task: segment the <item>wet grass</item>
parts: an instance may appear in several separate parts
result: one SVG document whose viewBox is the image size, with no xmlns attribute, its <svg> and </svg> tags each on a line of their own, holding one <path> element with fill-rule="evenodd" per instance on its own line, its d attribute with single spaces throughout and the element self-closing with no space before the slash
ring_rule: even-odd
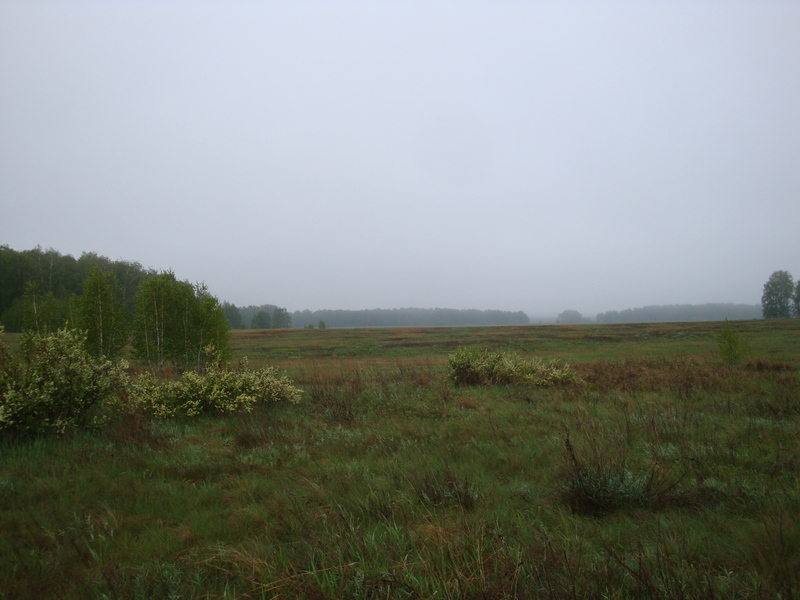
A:
<svg viewBox="0 0 800 600">
<path fill-rule="evenodd" d="M 296 330 L 235 333 L 235 353 L 284 368 L 305 393 L 299 406 L 272 405 L 247 414 L 186 420 L 155 421 L 137 417 L 110 423 L 104 431 L 53 438 L 0 439 L 0 598 L 798 598 L 800 591 L 800 330 L 793 322 L 754 321 L 733 324 L 753 346 L 753 359 L 738 367 L 727 366 L 716 354 L 715 338 L 722 324 L 690 324 L 439 329 Z M 465 344 L 573 363 L 582 381 L 548 388 L 517 386 L 455 386 L 447 380 L 447 355 Z"/>
<path fill-rule="evenodd" d="M 458 347 L 472 345 L 494 351 L 510 351 L 526 356 L 541 356 L 577 362 L 634 357 L 654 357 L 715 352 L 716 339 L 723 327 L 723 322 L 700 322 L 696 323 L 656 323 L 605 325 L 588 324 L 584 325 L 486 327 L 454 328 L 384 328 L 305 330 L 255 330 L 233 331 L 234 355 L 275 362 L 280 361 L 327 359 L 406 359 L 421 358 L 445 364 L 448 354 Z M 748 338 L 756 355 L 770 359 L 796 359 L 797 340 L 800 335 L 800 319 L 786 320 L 758 320 L 733 322 L 736 329 Z"/>
</svg>

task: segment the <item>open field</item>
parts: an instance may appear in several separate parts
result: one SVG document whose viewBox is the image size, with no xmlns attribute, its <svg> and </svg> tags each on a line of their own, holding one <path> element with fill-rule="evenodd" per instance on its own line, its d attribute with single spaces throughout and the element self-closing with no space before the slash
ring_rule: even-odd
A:
<svg viewBox="0 0 800 600">
<path fill-rule="evenodd" d="M 716 351 L 715 339 L 723 326 L 724 322 L 693 322 L 689 323 L 640 323 L 636 324 L 482 327 L 448 328 L 418 328 L 241 330 L 233 332 L 232 340 L 236 357 L 249 356 L 251 360 L 262 358 L 273 364 L 277 361 L 289 359 L 369 358 L 376 357 L 435 358 L 443 363 L 456 346 L 470 345 L 568 360 L 572 362 L 622 358 L 666 356 L 679 354 L 708 355 Z M 787 360 L 797 359 L 800 320 L 755 320 L 733 322 L 734 327 L 748 337 L 757 356 Z"/>
<path fill-rule="evenodd" d="M 249 414 L 156 422 L 141 416 L 111 423 L 102 431 L 0 443 L 0 598 L 459 598 L 800 598 L 800 320 L 733 322 L 752 347 L 751 360 L 732 367 L 719 360 L 716 339 L 723 323 L 691 323 L 483 328 L 236 331 L 232 334 L 235 357 L 280 367 L 305 391 L 302 404 L 263 406 Z M 578 380 L 554 387 L 508 386 L 458 386 L 448 379 L 448 356 L 459 347 L 472 346 L 571 363 Z"/>
</svg>

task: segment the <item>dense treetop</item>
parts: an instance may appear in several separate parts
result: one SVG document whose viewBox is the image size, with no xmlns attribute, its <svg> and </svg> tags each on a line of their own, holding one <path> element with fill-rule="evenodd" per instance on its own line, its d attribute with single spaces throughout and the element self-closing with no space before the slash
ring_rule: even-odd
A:
<svg viewBox="0 0 800 600">
<path fill-rule="evenodd" d="M 800 281 L 795 285 L 791 274 L 783 269 L 772 273 L 763 288 L 762 301 L 763 318 L 783 318 L 800 317 Z"/>
<path fill-rule="evenodd" d="M 32 250 L 16 251 L 3 244 L 0 248 L 0 323 L 4 325 L 7 331 L 21 331 L 23 322 L 25 289 L 33 288 L 36 292 L 61 304 L 59 310 L 66 312 L 69 298 L 83 294 L 83 284 L 95 267 L 114 274 L 122 292 L 122 300 L 132 316 L 134 310 L 135 298 L 139 285 L 147 277 L 156 273 L 153 269 L 144 269 L 140 263 L 121 260 L 114 261 L 94 253 L 84 253 L 77 259 L 69 255 L 63 255 L 51 248 L 44 251 L 40 246 Z"/>
</svg>

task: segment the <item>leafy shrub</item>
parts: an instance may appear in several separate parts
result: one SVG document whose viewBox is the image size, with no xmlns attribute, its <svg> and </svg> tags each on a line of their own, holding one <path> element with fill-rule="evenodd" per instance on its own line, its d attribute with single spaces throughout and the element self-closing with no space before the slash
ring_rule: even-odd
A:
<svg viewBox="0 0 800 600">
<path fill-rule="evenodd" d="M 250 371 L 246 358 L 234 369 L 225 368 L 218 363 L 208 369 L 207 373 L 185 372 L 179 380 L 160 380 L 150 374 L 143 374 L 136 379 L 131 388 L 131 401 L 133 406 L 157 417 L 194 416 L 204 413 L 229 413 L 239 411 L 250 411 L 255 405 L 273 402 L 299 402 L 302 392 L 284 376 L 280 376 L 276 368 L 268 367 Z"/>
<path fill-rule="evenodd" d="M 576 376 L 574 370 L 568 365 L 557 362 L 538 359 L 525 360 L 514 354 L 505 352 L 493 352 L 471 348 L 465 348 L 458 351 L 448 357 L 449 379 L 457 384 L 468 385 L 525 384 L 539 386 L 548 386 L 575 380 Z"/>
<path fill-rule="evenodd" d="M 75 330 L 62 329 L 47 335 L 23 334 L 20 346 L 22 362 L 11 355 L 0 340 L 0 429 L 21 433 L 63 432 L 69 428 L 83 428 L 99 425 L 101 420 L 101 406 L 127 385 L 126 364 L 115 365 L 109 361 L 94 359 L 85 350 L 85 337 Z"/>
<path fill-rule="evenodd" d="M 751 354 L 749 342 L 731 326 L 727 318 L 720 333 L 717 337 L 717 343 L 720 356 L 724 362 L 730 365 L 738 365 Z"/>
<path fill-rule="evenodd" d="M 4 342 L 2 338 L 4 331 L 4 327 L 0 323 L 0 393 L 4 392 L 9 386 L 19 378 L 20 366 L 19 362 L 12 356 L 7 346 Z"/>
</svg>

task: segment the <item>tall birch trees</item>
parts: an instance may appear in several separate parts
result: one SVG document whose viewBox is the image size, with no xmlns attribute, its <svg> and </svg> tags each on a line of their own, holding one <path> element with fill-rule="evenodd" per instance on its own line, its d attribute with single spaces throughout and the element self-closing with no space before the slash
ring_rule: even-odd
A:
<svg viewBox="0 0 800 600">
<path fill-rule="evenodd" d="M 123 300 L 123 290 L 114 274 L 99 267 L 93 267 L 83 285 L 83 294 L 77 298 L 77 314 L 79 328 L 86 332 L 85 346 L 89 354 L 97 358 L 105 357 L 112 360 L 119 357 L 128 340 L 128 311 Z"/>
<path fill-rule="evenodd" d="M 206 286 L 177 280 L 173 272 L 167 271 L 146 278 L 140 286 L 136 298 L 136 315 L 134 325 L 134 357 L 152 366 L 171 365 L 179 369 L 202 368 L 217 358 L 227 358 L 230 354 L 228 322 L 218 300 L 208 292 Z"/>
</svg>

